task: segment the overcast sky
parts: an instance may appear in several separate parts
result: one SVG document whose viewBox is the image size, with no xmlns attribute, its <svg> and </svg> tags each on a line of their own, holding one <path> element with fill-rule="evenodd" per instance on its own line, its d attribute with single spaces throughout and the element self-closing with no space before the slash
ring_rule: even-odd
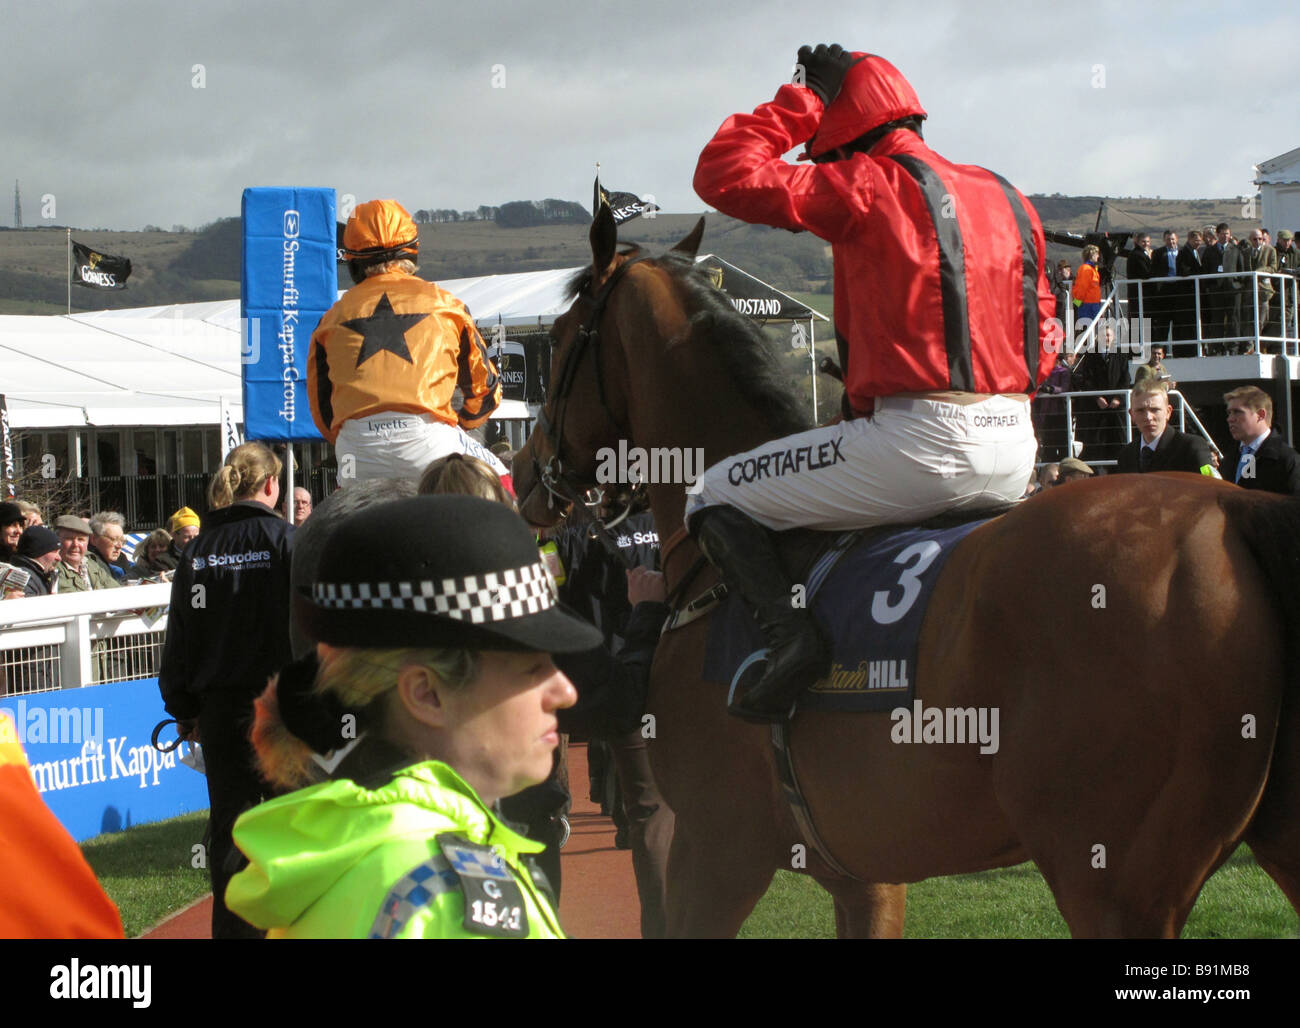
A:
<svg viewBox="0 0 1300 1028">
<path fill-rule="evenodd" d="M 197 225 L 238 213 L 242 188 L 255 185 L 331 186 L 360 200 L 392 195 L 411 208 L 456 208 L 557 196 L 589 205 L 595 161 L 606 187 L 653 195 L 666 212 L 703 210 L 690 185 L 699 150 L 726 116 L 767 101 L 790 74 L 799 44 L 826 41 L 882 54 L 908 75 L 929 113 L 926 140 L 950 160 L 989 166 L 1026 192 L 1219 198 L 1253 192 L 1251 166 L 1300 145 L 1294 65 L 1300 10 L 1296 4 L 1233 5 L 1201 2 L 893 2 L 791 3 L 787 0 L 663 0 L 642 4 L 564 0 L 533 3 L 493 0 L 359 3 L 202 1 L 6 4 L 0 148 L 1 224 L 10 224 L 12 182 L 21 181 L 24 223 L 136 229 L 148 223 Z"/>
</svg>

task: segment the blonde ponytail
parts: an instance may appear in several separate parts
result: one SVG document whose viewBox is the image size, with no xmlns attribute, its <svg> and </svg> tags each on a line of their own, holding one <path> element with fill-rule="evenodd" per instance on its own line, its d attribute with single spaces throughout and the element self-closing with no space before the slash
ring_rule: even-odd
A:
<svg viewBox="0 0 1300 1028">
<path fill-rule="evenodd" d="M 282 461 L 263 443 L 247 442 L 231 450 L 222 467 L 214 474 L 209 487 L 208 497 L 210 506 L 214 509 L 228 506 L 237 500 L 253 499 L 258 495 L 268 478 L 278 478 L 282 470 Z"/>
</svg>

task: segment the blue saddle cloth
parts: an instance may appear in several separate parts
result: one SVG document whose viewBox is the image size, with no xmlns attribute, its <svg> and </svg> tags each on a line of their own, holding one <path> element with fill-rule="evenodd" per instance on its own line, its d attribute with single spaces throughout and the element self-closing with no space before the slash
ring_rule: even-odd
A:
<svg viewBox="0 0 1300 1028">
<path fill-rule="evenodd" d="M 894 531 L 843 535 L 834 549 L 817 561 L 806 582 L 808 603 L 834 640 L 831 675 L 811 687 L 800 699 L 800 709 L 869 712 L 888 711 L 911 704 L 915 695 L 919 633 L 929 601 L 945 562 L 959 541 L 990 518 L 945 528 L 902 527 Z M 767 643 L 738 595 L 730 593 L 712 617 L 705 660 L 704 679 L 729 684 L 742 663 Z"/>
</svg>

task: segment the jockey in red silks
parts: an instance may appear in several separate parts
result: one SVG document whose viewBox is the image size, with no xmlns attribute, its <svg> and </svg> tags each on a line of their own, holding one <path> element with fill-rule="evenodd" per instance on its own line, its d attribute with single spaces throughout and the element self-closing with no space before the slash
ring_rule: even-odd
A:
<svg viewBox="0 0 1300 1028">
<path fill-rule="evenodd" d="M 1045 343 L 1054 313 L 1043 231 L 1035 209 L 1006 179 L 979 167 L 952 164 L 925 145 L 920 131 L 925 112 L 910 84 L 888 60 L 825 46 L 801 48 L 796 84 L 782 86 L 772 102 L 726 120 L 701 154 L 693 183 L 700 197 L 720 211 L 745 221 L 811 232 L 833 245 L 836 334 L 844 373 L 846 421 L 775 441 L 718 462 L 688 491 L 687 525 L 707 556 L 753 609 L 772 647 L 764 677 L 731 705 L 732 713 L 757 722 L 786 720 L 800 691 L 829 672 L 830 646 L 811 612 L 795 605 L 769 530 L 803 527 L 838 530 L 921 520 L 945 511 L 995 506 L 1022 496 L 1037 453 L 1027 398 L 1050 373 L 1056 351 Z M 781 156 L 803 142 L 812 164 L 790 165 Z"/>
</svg>

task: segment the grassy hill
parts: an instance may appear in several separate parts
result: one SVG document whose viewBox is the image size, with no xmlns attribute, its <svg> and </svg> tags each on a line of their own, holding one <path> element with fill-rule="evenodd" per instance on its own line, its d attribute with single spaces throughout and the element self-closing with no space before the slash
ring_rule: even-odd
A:
<svg viewBox="0 0 1300 1028">
<path fill-rule="evenodd" d="M 101 251 L 130 258 L 134 266 L 128 289 L 114 292 L 72 287 L 72 311 L 133 307 L 237 297 L 239 289 L 240 231 L 238 219 L 231 217 L 196 232 L 127 232 L 72 229 L 74 239 Z M 422 226 L 421 274 L 433 280 L 583 265 L 590 258 L 586 226 L 568 224 L 512 229 L 481 220 Z M 831 248 L 814 236 L 747 224 L 713 212 L 708 217 L 702 251 L 714 253 L 787 292 L 827 294 L 831 291 Z M 63 314 L 67 300 L 67 247 L 64 227 L 0 229 L 0 314 Z M 1178 200 L 1122 197 L 1109 202 L 1104 227 L 1118 232 L 1145 229 L 1156 235 L 1168 226 L 1178 230 L 1181 239 L 1190 227 L 1227 220 L 1239 235 L 1259 223 L 1244 220 L 1238 199 Z M 1093 227 L 1100 197 L 1038 196 L 1031 198 L 1047 227 L 1085 232 Z M 657 249 L 669 247 L 690 231 L 699 214 L 661 214 L 624 224 L 621 237 Z M 1051 244 L 1050 257 L 1077 260 L 1078 252 Z"/>
</svg>

